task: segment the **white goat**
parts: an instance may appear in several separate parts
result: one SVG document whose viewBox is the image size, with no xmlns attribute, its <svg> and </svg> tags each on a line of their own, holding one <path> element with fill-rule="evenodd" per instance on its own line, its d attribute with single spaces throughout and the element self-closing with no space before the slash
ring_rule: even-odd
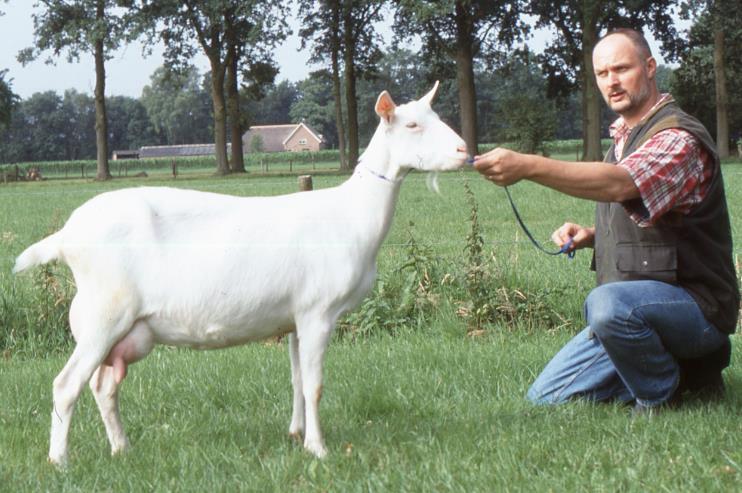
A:
<svg viewBox="0 0 742 493">
<path fill-rule="evenodd" d="M 169 188 L 135 188 L 103 193 L 76 209 L 62 229 L 26 249 L 16 260 L 15 272 L 56 259 L 64 261 L 72 271 L 78 289 L 68 316 L 77 347 L 54 382 L 49 461 L 63 466 L 67 461 L 68 433 L 75 404 L 87 381 L 99 407 L 114 455 L 129 446 L 118 411 L 118 388 L 127 371 L 127 365 L 145 357 L 156 343 L 205 349 L 224 348 L 288 332 L 293 388 L 293 412 L 288 433 L 298 438 L 305 432 L 304 447 L 320 458 L 326 454 L 317 413 L 322 390 L 322 365 L 329 338 L 339 315 L 357 306 L 370 289 L 375 277 L 377 252 L 389 229 L 402 180 L 410 168 L 433 171 L 457 169 L 466 161 L 465 143 L 430 108 L 438 83 L 424 98 L 397 107 L 386 90 L 379 95 L 375 108 L 381 122 L 351 178 L 334 188 L 273 197 L 238 197 Z"/>
</svg>

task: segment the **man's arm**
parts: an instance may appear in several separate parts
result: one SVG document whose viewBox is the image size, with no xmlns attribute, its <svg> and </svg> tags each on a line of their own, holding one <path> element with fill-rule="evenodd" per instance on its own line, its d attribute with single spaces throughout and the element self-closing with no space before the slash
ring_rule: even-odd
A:
<svg viewBox="0 0 742 493">
<path fill-rule="evenodd" d="M 527 179 L 569 195 L 585 199 L 604 202 L 622 202 L 640 197 L 640 193 L 628 171 L 622 167 L 600 162 L 568 162 L 527 154 L 523 154 L 501 148 L 496 149 L 475 158 L 474 167 L 488 179 L 501 186 L 507 186 L 523 179 Z"/>
</svg>

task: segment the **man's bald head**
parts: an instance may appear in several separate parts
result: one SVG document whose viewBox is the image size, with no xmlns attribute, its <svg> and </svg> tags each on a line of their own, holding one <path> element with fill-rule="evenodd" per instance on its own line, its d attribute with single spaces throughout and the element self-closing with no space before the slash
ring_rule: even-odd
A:
<svg viewBox="0 0 742 493">
<path fill-rule="evenodd" d="M 628 40 L 633 44 L 641 59 L 646 59 L 652 57 L 651 49 L 646 39 L 641 32 L 635 30 L 630 28 L 618 28 L 610 31 L 598 40 L 596 46 L 606 39 L 612 36 L 621 35 L 629 39 Z"/>
</svg>

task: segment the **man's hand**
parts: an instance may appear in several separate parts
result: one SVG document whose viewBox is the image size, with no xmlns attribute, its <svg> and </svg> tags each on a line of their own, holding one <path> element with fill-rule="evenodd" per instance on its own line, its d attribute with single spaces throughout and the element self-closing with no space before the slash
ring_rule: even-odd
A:
<svg viewBox="0 0 742 493">
<path fill-rule="evenodd" d="M 572 239 L 572 244 L 568 251 L 578 250 L 584 248 L 590 248 L 594 246 L 594 227 L 587 228 L 576 224 L 567 222 L 554 232 L 551 237 L 552 241 L 561 248 Z"/>
<path fill-rule="evenodd" d="M 522 154 L 503 148 L 496 148 L 482 155 L 475 156 L 473 165 L 475 169 L 489 180 L 501 186 L 507 186 L 515 183 L 526 177 L 530 169 L 528 155 Z"/>
</svg>

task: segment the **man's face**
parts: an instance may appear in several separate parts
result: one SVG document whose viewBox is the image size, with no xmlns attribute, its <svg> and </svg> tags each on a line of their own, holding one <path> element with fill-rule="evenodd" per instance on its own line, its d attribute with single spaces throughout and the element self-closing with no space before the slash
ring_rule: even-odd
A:
<svg viewBox="0 0 742 493">
<path fill-rule="evenodd" d="M 652 95 L 653 80 L 656 68 L 656 63 L 653 58 L 643 58 L 638 50 L 626 36 L 619 34 L 615 34 L 605 38 L 596 45 L 593 54 L 593 64 L 598 86 L 606 102 L 611 109 L 626 119 L 643 116 L 645 112 L 649 110 L 654 102 L 649 100 Z"/>
</svg>

